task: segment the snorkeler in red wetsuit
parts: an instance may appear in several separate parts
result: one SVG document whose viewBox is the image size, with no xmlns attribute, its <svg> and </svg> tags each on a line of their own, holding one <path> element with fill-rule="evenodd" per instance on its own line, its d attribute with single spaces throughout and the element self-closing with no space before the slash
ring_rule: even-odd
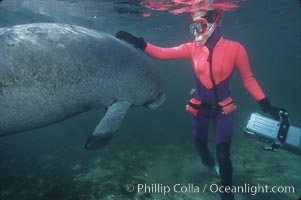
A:
<svg viewBox="0 0 301 200">
<path fill-rule="evenodd" d="M 143 38 L 138 38 L 124 31 L 119 31 L 116 35 L 117 38 L 124 40 L 139 48 L 152 57 L 158 59 L 190 59 L 193 64 L 193 68 L 195 79 L 195 91 L 186 108 L 186 110 L 192 113 L 192 123 L 194 143 L 204 165 L 212 169 L 216 168 L 214 158 L 208 148 L 208 131 L 209 121 L 213 120 L 214 124 L 217 158 L 222 186 L 232 186 L 232 176 L 233 172 L 232 165 L 230 158 L 230 150 L 233 122 L 233 112 L 236 108 L 233 102 L 229 89 L 230 80 L 234 70 L 237 69 L 243 85 L 255 100 L 258 101 L 263 111 L 268 113 L 277 118 L 278 109 L 270 105 L 270 101 L 266 97 L 253 75 L 250 66 L 247 53 L 245 49 L 240 43 L 222 38 L 220 23 L 221 15 L 221 11 L 217 10 L 207 10 L 206 12 L 196 13 L 193 17 L 193 22 L 189 24 L 189 30 L 195 37 L 195 41 L 175 47 L 167 48 L 162 48 L 145 42 Z M 233 200 L 235 194 L 231 193 L 220 193 L 222 200 Z"/>
</svg>

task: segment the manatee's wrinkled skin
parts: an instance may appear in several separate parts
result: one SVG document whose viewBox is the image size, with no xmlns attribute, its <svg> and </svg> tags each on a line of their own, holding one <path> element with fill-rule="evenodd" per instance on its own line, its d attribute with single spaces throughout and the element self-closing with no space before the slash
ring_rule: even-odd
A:
<svg viewBox="0 0 301 200">
<path fill-rule="evenodd" d="M 147 105 L 152 108 L 158 108 L 164 101 L 164 96 L 159 76 L 148 57 L 142 52 L 108 34 L 76 26 L 58 24 L 41 23 L 37 24 L 28 24 L 5 28 L 0 28 L 0 50 L 1 54 L 0 63 L 0 136 L 16 133 L 47 125 L 67 118 L 90 109 L 100 107 L 107 107 L 107 113 L 86 143 L 86 149 L 95 149 L 106 144 L 113 134 L 119 127 L 128 108 L 134 106 Z"/>
</svg>

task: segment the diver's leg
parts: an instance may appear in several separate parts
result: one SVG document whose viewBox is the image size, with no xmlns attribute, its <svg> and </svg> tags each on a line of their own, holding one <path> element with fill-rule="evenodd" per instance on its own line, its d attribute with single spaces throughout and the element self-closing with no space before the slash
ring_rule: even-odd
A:
<svg viewBox="0 0 301 200">
<path fill-rule="evenodd" d="M 202 163 L 206 166 L 212 170 L 215 164 L 213 155 L 209 152 L 208 145 L 208 133 L 209 119 L 204 116 L 200 114 L 199 114 L 195 117 L 193 117 L 192 121 L 193 137 L 195 145 L 196 148 L 202 160 Z"/>
<path fill-rule="evenodd" d="M 229 114 L 225 116 L 219 115 L 216 116 L 215 121 L 215 136 L 217 151 L 217 158 L 219 166 L 219 170 L 221 181 L 221 185 L 224 187 L 228 186 L 231 187 L 232 185 L 232 180 L 233 172 L 232 163 L 230 157 L 230 147 L 232 135 L 233 113 Z M 220 193 L 222 200 L 233 200 L 234 198 L 234 194 L 232 193 Z"/>
</svg>

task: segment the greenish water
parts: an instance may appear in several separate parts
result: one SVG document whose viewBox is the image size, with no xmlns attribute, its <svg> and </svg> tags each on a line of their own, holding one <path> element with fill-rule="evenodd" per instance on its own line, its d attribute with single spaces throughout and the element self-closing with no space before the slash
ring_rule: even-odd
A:
<svg viewBox="0 0 301 200">
<path fill-rule="evenodd" d="M 57 200 L 144 199 L 186 199 L 213 200 L 218 199 L 218 194 L 207 190 L 203 192 L 204 187 L 219 183 L 219 178 L 204 168 L 193 146 L 190 116 L 184 109 L 189 97 L 188 93 L 193 85 L 192 69 L 189 61 L 178 60 L 174 61 L 154 61 L 163 81 L 167 99 L 166 103 L 160 109 L 155 111 L 144 108 L 135 108 L 129 111 L 120 129 L 111 143 L 103 149 L 94 151 L 86 151 L 83 146 L 85 141 L 102 117 L 104 110 L 100 109 L 87 112 L 53 125 L 0 139 L 0 200 Z M 250 0 L 242 2 L 237 10 L 223 14 L 223 37 L 241 42 L 247 49 L 251 65 L 256 78 L 271 101 L 273 105 L 285 108 L 290 114 L 290 122 L 295 125 L 301 127 L 301 118 L 300 19 L 300 2 L 296 0 Z M 132 4 L 115 4 L 111 1 L 53 1 L 50 7 L 49 1 L 11 0 L 3 0 L 0 4 L 0 27 L 33 22 L 56 22 L 80 25 L 114 34 L 119 30 L 126 30 L 143 37 L 148 41 L 161 46 L 173 46 L 192 40 L 187 31 L 188 16 L 184 14 L 174 15 L 163 12 L 152 11 L 151 17 L 143 18 L 135 11 L 146 11 Z M 231 81 L 231 92 L 239 108 L 236 112 L 231 154 L 234 170 L 234 186 L 252 186 L 263 185 L 280 187 L 293 186 L 295 192 L 261 193 L 240 193 L 236 195 L 236 200 L 271 200 L 297 200 L 301 194 L 301 157 L 283 150 L 277 152 L 267 152 L 262 150 L 263 143 L 243 136 L 242 131 L 251 112 L 261 112 L 259 106 L 244 89 L 236 73 Z M 164 195 L 160 192 L 137 191 L 138 184 L 145 184 L 154 190 L 154 185 L 159 184 L 160 188 L 173 188 L 176 184 L 180 184 L 179 188 Z M 136 189 L 132 192 L 126 192 L 126 184 L 132 184 Z M 176 192 L 182 187 L 188 189 L 191 185 L 192 191 Z M 213 138 L 211 133 L 211 148 L 214 153 Z M 7 5 L 7 1 L 13 2 Z"/>
</svg>

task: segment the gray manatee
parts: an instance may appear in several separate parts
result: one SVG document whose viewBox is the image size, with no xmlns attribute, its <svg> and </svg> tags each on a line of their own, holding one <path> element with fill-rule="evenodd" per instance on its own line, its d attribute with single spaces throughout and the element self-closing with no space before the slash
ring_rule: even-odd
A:
<svg viewBox="0 0 301 200">
<path fill-rule="evenodd" d="M 76 114 L 87 111 L 93 108 L 103 107 L 107 108 L 105 114 L 93 132 L 88 138 L 85 145 L 86 149 L 94 149 L 104 146 L 112 138 L 113 134 L 120 126 L 128 109 L 133 106 L 146 106 L 152 109 L 158 108 L 165 100 L 159 75 L 149 58 L 142 52 L 108 34 L 77 26 L 48 23 L 39 23 L 35 24 L 27 24 L 4 28 L 0 28 L 0 47 L 1 51 L 0 66 L 0 137 L 40 127 L 66 119 Z"/>
</svg>

